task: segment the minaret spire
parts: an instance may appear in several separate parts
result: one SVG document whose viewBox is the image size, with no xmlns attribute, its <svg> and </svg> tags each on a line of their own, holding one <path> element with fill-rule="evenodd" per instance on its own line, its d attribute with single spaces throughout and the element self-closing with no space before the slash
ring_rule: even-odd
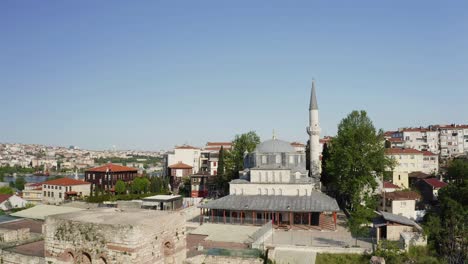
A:
<svg viewBox="0 0 468 264">
<path fill-rule="evenodd" d="M 315 85 L 315 81 L 313 78 L 312 83 L 312 87 L 311 92 L 310 103 L 309 110 L 317 109 L 318 111 L 318 106 L 316 96 Z"/>
<path fill-rule="evenodd" d="M 320 181 L 321 164 L 320 159 L 320 142 L 319 144 L 320 132 L 319 117 L 317 99 L 316 97 L 315 80 L 312 80 L 312 84 L 310 101 L 309 110 L 309 125 L 307 128 L 307 133 L 309 134 L 310 150 L 310 175 L 318 184 Z"/>
</svg>

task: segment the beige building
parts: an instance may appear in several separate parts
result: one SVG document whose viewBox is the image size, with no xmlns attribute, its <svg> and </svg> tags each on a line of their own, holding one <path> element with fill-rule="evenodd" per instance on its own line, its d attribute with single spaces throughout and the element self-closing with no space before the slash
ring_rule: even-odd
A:
<svg viewBox="0 0 468 264">
<path fill-rule="evenodd" d="M 431 152 L 427 151 L 420 151 L 415 149 L 395 148 L 386 149 L 386 156 L 391 157 L 396 161 L 396 165 L 393 171 L 393 183 L 401 187 L 405 188 L 409 188 L 408 174 L 414 172 L 423 172 L 428 174 L 437 173 L 438 171 L 439 164 L 437 155 Z"/>
<path fill-rule="evenodd" d="M 26 183 L 25 186 L 24 190 L 22 192 L 22 197 L 27 201 L 33 204 L 36 204 L 42 202 L 42 183 Z"/>
<path fill-rule="evenodd" d="M 395 192 L 383 193 L 382 196 L 382 200 L 379 206 L 379 210 L 385 212 L 406 217 L 410 219 L 416 219 L 416 204 L 421 198 L 419 194 L 415 192 L 411 191 L 393 191 Z"/>
<path fill-rule="evenodd" d="M 90 195 L 91 187 L 91 183 L 80 180 L 77 180 L 69 178 L 62 178 L 48 181 L 42 183 L 42 199 L 43 203 L 52 204 L 59 204 L 64 202 L 65 200 L 78 198 L 77 199 L 83 198 Z"/>
</svg>

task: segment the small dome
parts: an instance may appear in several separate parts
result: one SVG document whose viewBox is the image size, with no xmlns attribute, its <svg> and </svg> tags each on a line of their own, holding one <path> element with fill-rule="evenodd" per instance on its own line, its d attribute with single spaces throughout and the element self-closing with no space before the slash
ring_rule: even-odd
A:
<svg viewBox="0 0 468 264">
<path fill-rule="evenodd" d="M 256 152 L 265 153 L 288 153 L 295 152 L 295 150 L 291 145 L 290 143 L 282 140 L 275 139 L 271 139 L 263 142 L 258 145 L 255 150 Z"/>
</svg>

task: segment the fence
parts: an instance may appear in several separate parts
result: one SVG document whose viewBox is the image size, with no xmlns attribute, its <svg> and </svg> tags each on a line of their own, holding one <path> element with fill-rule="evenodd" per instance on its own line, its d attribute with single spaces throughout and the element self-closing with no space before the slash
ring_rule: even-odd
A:
<svg viewBox="0 0 468 264">
<path fill-rule="evenodd" d="M 257 249 L 264 250 L 265 248 L 265 240 L 272 235 L 273 231 L 273 229 L 272 222 L 270 221 L 264 225 L 252 235 L 251 240 L 252 238 L 252 242 L 251 247 Z"/>
</svg>

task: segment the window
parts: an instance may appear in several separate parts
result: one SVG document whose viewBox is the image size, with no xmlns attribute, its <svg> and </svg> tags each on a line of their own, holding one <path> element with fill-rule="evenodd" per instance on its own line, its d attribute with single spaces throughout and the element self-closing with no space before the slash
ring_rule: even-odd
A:
<svg viewBox="0 0 468 264">
<path fill-rule="evenodd" d="M 216 167 L 217 166 L 217 162 L 213 162 L 213 166 Z"/>
<path fill-rule="evenodd" d="M 267 162 L 267 157 L 268 156 L 264 155 L 262 157 L 262 164 L 266 164 Z"/>
<path fill-rule="evenodd" d="M 271 193 L 273 195 L 275 195 L 275 189 L 272 188 Z"/>
<path fill-rule="evenodd" d="M 278 193 L 281 197 L 282 193 L 282 190 L 283 189 L 279 188 L 279 193 Z"/>
<path fill-rule="evenodd" d="M 62 194 L 63 193 L 59 192 L 59 198 L 62 198 Z"/>
<path fill-rule="evenodd" d="M 401 180 L 401 175 L 398 175 L 398 180 Z"/>
<path fill-rule="evenodd" d="M 213 173 L 215 174 L 213 175 L 217 175 L 217 171 L 215 169 Z"/>
<path fill-rule="evenodd" d="M 45 190 L 43 195 L 44 195 L 45 198 L 46 196 L 46 192 Z"/>
<path fill-rule="evenodd" d="M 258 194 L 261 195 L 262 193 L 261 192 L 261 188 L 258 188 Z"/>
</svg>

